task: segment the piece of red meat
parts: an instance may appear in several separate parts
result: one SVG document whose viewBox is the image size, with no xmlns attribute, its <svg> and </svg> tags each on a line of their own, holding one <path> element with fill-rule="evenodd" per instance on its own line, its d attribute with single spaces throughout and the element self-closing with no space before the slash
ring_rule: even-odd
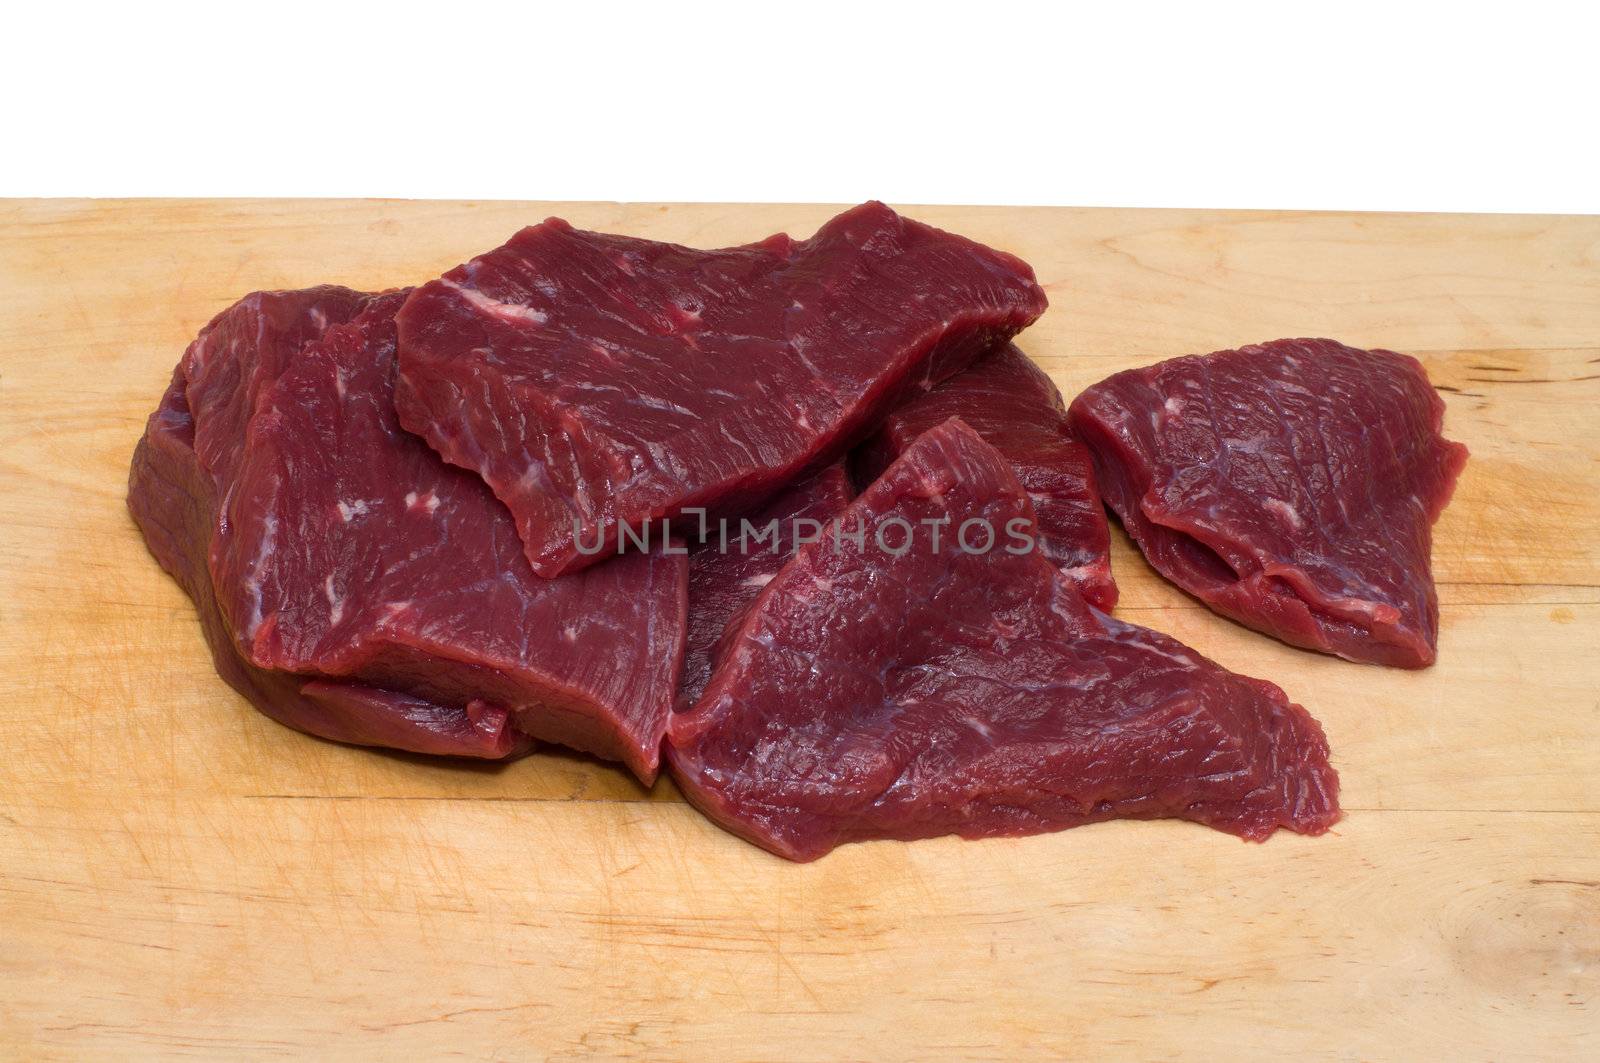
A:
<svg viewBox="0 0 1600 1063">
<path fill-rule="evenodd" d="M 523 230 L 502 246 L 417 289 L 400 314 L 400 420 L 455 464 L 478 472 L 512 511 L 529 559 L 538 574 L 552 576 L 593 564 L 660 522 L 701 507 L 715 516 L 750 511 L 793 481 L 835 460 L 911 389 L 949 376 L 1037 319 L 1047 303 L 1028 266 L 1014 257 L 902 217 L 878 202 L 839 214 L 804 243 L 779 235 L 754 245 L 712 251 L 577 230 L 556 218 Z"/>
<path fill-rule="evenodd" d="M 1292 339 L 1169 361 L 1117 374 L 1086 390 L 1070 407 L 1070 425 L 1092 447 L 1104 496 L 1157 571 L 1222 615 L 1296 645 L 1359 661 L 1413 668 L 1429 666 L 1436 658 L 1438 605 L 1430 567 L 1431 527 L 1447 503 L 1468 455 L 1465 447 L 1441 437 L 1444 406 L 1417 359 L 1387 350 L 1359 350 L 1328 339 Z"/>
<path fill-rule="evenodd" d="M 290 727 L 339 742 L 386 747 L 421 753 L 500 759 L 527 751 L 532 741 L 509 723 L 509 712 L 481 702 L 450 706 L 352 681 L 316 679 L 258 668 L 241 655 L 218 607 L 206 559 L 218 509 L 214 481 L 201 467 L 194 448 L 194 427 L 185 396 L 185 384 L 180 367 L 138 446 L 130 470 L 128 506 L 151 551 L 194 602 L 218 674 L 264 714 Z"/>
<path fill-rule="evenodd" d="M 1008 459 L 1034 505 L 1039 527 L 1039 546 L 1045 556 L 1078 585 L 1092 606 L 1110 612 L 1118 597 L 1109 562 L 1110 537 L 1105 510 L 1096 484 L 1091 454 L 1068 430 L 1064 402 L 1051 379 L 1014 345 L 1007 345 L 942 383 L 902 404 L 886 417 L 878 432 L 855 452 L 855 464 L 861 483 L 874 479 L 923 433 L 954 416 L 962 419 Z"/>
<path fill-rule="evenodd" d="M 215 317 L 186 349 L 180 366 L 187 405 L 193 422 L 194 448 L 201 467 L 220 481 L 231 481 L 234 465 L 242 454 L 241 441 L 264 392 L 272 386 L 308 343 L 321 337 L 330 327 L 348 322 L 378 300 L 394 300 L 394 293 L 368 293 L 325 284 L 311 289 L 252 292 Z"/>
<path fill-rule="evenodd" d="M 1028 496 L 1004 457 L 954 418 L 923 435 L 841 515 L 841 534 L 804 547 L 766 586 L 724 642 L 713 676 L 695 708 L 674 715 L 668 735 L 668 767 L 687 798 L 720 825 L 784 857 L 809 861 L 843 842 L 872 838 L 914 838 L 950 833 L 971 837 L 1036 833 L 1119 817 L 1182 817 L 1254 840 L 1281 828 L 1319 834 L 1338 818 L 1337 780 L 1319 724 L 1271 683 L 1235 675 L 1164 635 L 1115 621 L 1089 606 L 1075 586 L 1038 551 L 1009 552 L 1036 529 Z M 985 527 L 994 529 L 993 548 L 983 552 Z"/>
<path fill-rule="evenodd" d="M 852 496 L 849 478 L 842 463 L 836 463 L 782 492 L 754 514 L 708 525 L 706 535 L 690 554 L 687 633 L 678 704 L 685 709 L 697 701 L 711 673 L 716 647 L 730 623 L 788 561 L 800 541 L 826 534 L 833 519 L 849 504 Z"/>
<path fill-rule="evenodd" d="M 431 743 L 390 742 L 386 706 L 457 721 L 497 720 L 522 749 L 529 735 L 623 761 L 645 781 L 653 779 L 678 672 L 683 634 L 687 561 L 681 556 L 637 553 L 563 580 L 540 580 L 527 566 L 510 516 L 476 476 L 445 464 L 425 443 L 400 429 L 393 409 L 394 315 L 407 292 L 365 298 L 353 319 L 335 323 L 317 290 L 270 297 L 278 316 L 298 299 L 304 321 L 298 328 L 250 330 L 262 299 L 247 300 L 218 319 L 190 351 L 184 401 L 196 411 L 189 455 L 200 480 L 191 518 L 158 549 L 156 528 L 173 524 L 140 464 L 169 479 L 175 458 L 142 446 L 130 502 L 156 552 L 200 603 L 220 671 L 270 715 L 324 736 L 436 752 Z M 306 702 L 323 707 L 333 701 L 357 726 L 330 729 Z M 225 641 L 250 677 L 267 676 L 274 686 L 240 682 L 219 647 Z M 232 439 L 207 429 L 210 414 L 243 430 Z M 222 372 L 212 364 L 223 357 L 245 363 Z M 206 577 L 192 571 L 195 556 L 207 557 Z"/>
</svg>

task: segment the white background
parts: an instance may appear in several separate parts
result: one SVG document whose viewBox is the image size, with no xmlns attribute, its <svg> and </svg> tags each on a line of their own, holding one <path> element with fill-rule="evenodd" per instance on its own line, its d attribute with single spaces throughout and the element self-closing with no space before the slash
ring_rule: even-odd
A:
<svg viewBox="0 0 1600 1063">
<path fill-rule="evenodd" d="M 941 202 L 1415 210 L 1600 212 L 1600 39 L 1591 5 L 1338 3 L 1180 4 L 831 3 L 812 1 L 553 6 L 438 0 L 428 4 L 224 3 L 191 6 L 14 5 L 5 17 L 0 58 L 0 195 L 285 195 L 561 199 Z"/>
</svg>

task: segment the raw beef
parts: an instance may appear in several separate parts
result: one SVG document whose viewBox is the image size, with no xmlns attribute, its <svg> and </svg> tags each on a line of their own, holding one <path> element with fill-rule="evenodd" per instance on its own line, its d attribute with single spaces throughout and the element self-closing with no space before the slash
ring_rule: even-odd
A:
<svg viewBox="0 0 1600 1063">
<path fill-rule="evenodd" d="M 188 406 L 194 422 L 195 448 L 200 465 L 220 482 L 231 481 L 235 462 L 240 458 L 247 426 L 262 397 L 311 340 L 318 339 L 329 327 L 347 322 L 378 300 L 394 300 L 393 293 L 375 294 L 329 285 L 301 290 L 255 292 L 247 295 L 215 318 L 186 350 L 181 367 Z"/>
<path fill-rule="evenodd" d="M 380 717 L 391 702 L 412 715 L 501 728 L 508 751 L 535 736 L 623 761 L 647 782 L 654 777 L 681 656 L 686 570 L 684 557 L 637 553 L 568 579 L 542 581 L 527 568 L 510 516 L 475 475 L 447 466 L 426 444 L 400 429 L 393 410 L 394 315 L 407 292 L 363 298 L 353 319 L 337 324 L 317 290 L 268 297 L 282 313 L 298 299 L 302 318 L 294 327 L 262 328 L 259 297 L 221 315 L 185 357 L 183 402 L 196 412 L 190 457 L 199 476 L 190 519 L 164 538 L 151 528 L 174 523 L 159 516 L 141 521 L 156 552 L 198 600 L 215 596 L 207 625 L 220 670 L 270 715 L 327 737 L 437 751 L 429 736 L 410 744 L 385 740 L 391 724 Z M 136 515 L 166 512 L 151 489 L 152 480 L 170 480 L 176 457 L 153 450 L 159 411 L 136 466 L 130 502 Z M 335 696 L 356 728 L 328 728 L 304 704 L 322 705 Z M 221 649 L 226 644 L 249 676 L 266 675 L 276 686 L 240 682 Z M 212 415 L 242 431 L 230 441 L 207 422 Z M 194 570 L 195 558 L 208 558 L 209 575 Z M 219 358 L 241 363 L 229 370 L 215 368 Z"/>
<path fill-rule="evenodd" d="M 785 565 L 801 540 L 825 536 L 834 519 L 851 501 L 850 481 L 842 463 L 837 463 L 779 494 L 756 514 L 708 526 L 705 538 L 690 555 L 687 635 L 678 704 L 686 709 L 697 701 L 711 673 L 715 647 L 732 620 Z"/>
<path fill-rule="evenodd" d="M 1106 499 L 1157 570 L 1218 612 L 1290 643 L 1360 661 L 1418 669 L 1434 662 L 1439 610 L 1430 568 L 1431 527 L 1447 503 L 1468 452 L 1440 435 L 1444 406 L 1416 359 L 1386 350 L 1361 351 L 1327 339 L 1295 339 L 1177 359 L 1114 375 L 1079 395 L 1069 411 L 1072 428 L 1093 450 Z"/>
<path fill-rule="evenodd" d="M 1183 817 L 1253 840 L 1280 827 L 1317 834 L 1337 819 L 1337 781 L 1319 725 L 1272 684 L 1234 675 L 1164 635 L 1115 621 L 1089 606 L 1074 585 L 1038 551 L 1009 551 L 1034 529 L 1032 507 L 1008 462 L 968 427 L 954 419 L 920 437 L 841 517 L 842 533 L 802 548 L 724 638 L 720 660 L 698 705 L 673 717 L 668 737 L 668 765 L 687 797 L 720 825 L 786 858 L 808 861 L 849 840 L 957 834 L 970 837 L 1035 833 L 1118 817 Z"/>
<path fill-rule="evenodd" d="M 452 707 L 355 682 L 315 679 L 258 669 L 239 653 L 219 609 L 208 569 L 207 551 L 218 508 L 213 479 L 200 466 L 194 448 L 194 429 L 180 367 L 136 450 L 130 476 L 129 507 L 152 553 L 195 603 L 217 672 L 264 714 L 291 727 L 337 741 L 395 748 L 415 752 L 500 759 L 528 750 L 532 742 L 509 724 L 507 711 L 478 702 Z"/>
<path fill-rule="evenodd" d="M 418 289 L 401 313 L 398 405 L 403 425 L 426 438 L 448 461 L 479 472 L 511 510 L 535 571 L 549 577 L 592 564 L 688 508 L 730 515 L 750 510 L 790 483 L 836 459 L 911 389 L 951 375 L 1037 319 L 1047 301 L 1026 264 L 1009 255 L 901 217 L 880 203 L 866 203 L 831 220 L 810 240 L 797 243 L 782 235 L 748 246 L 710 251 L 573 229 L 556 218 L 519 232 L 510 241 Z"/>
<path fill-rule="evenodd" d="M 1016 347 L 1009 344 L 936 387 L 907 401 L 887 417 L 878 432 L 856 452 L 856 466 L 864 483 L 876 477 L 923 432 L 957 415 L 1008 459 L 1034 505 L 1039 527 L 1038 543 L 1045 556 L 1077 584 L 1091 604 L 1106 612 L 1114 606 L 1117 594 L 1109 563 L 1109 532 L 1105 511 L 1096 485 L 1090 453 L 1067 429 L 1065 407 L 1053 381 Z"/>
</svg>

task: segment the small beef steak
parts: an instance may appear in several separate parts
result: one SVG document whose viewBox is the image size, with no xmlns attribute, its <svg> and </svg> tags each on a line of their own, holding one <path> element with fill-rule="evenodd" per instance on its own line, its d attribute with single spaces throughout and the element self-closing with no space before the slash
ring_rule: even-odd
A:
<svg viewBox="0 0 1600 1063">
<path fill-rule="evenodd" d="M 547 578 L 594 563 L 658 522 L 701 507 L 716 515 L 748 512 L 799 477 L 839 457 L 910 389 L 951 375 L 1037 319 L 1047 302 L 1027 265 L 1014 257 L 899 216 L 880 203 L 868 203 L 836 217 L 805 243 L 779 235 L 755 245 L 712 251 L 576 230 L 556 218 L 523 230 L 504 245 L 419 288 L 400 313 L 397 400 L 401 421 L 453 463 L 478 472 L 510 509 L 534 570 Z"/>
<path fill-rule="evenodd" d="M 1008 459 L 1031 499 L 1038 518 L 1039 549 L 1079 586 L 1092 606 L 1110 612 L 1118 597 L 1108 558 L 1110 539 L 1105 510 L 1097 489 L 1090 452 L 1067 429 L 1065 407 L 1053 381 L 1017 348 L 1009 344 L 945 382 L 903 404 L 886 418 L 879 432 L 856 452 L 856 468 L 864 483 L 876 477 L 922 433 L 954 416 L 962 419 Z"/>
<path fill-rule="evenodd" d="M 1416 359 L 1386 350 L 1361 351 L 1327 339 L 1295 339 L 1177 359 L 1115 375 L 1083 392 L 1070 407 L 1071 427 L 1094 451 L 1101 488 L 1155 569 L 1223 615 L 1295 645 L 1361 661 L 1419 669 L 1435 661 L 1439 610 L 1430 568 L 1431 528 L 1450 498 L 1468 451 L 1441 436 L 1444 406 Z"/>
<path fill-rule="evenodd" d="M 779 494 L 753 516 L 728 519 L 723 527 L 709 526 L 707 538 L 690 554 L 687 635 L 678 704 L 685 709 L 697 701 L 711 675 L 716 645 L 733 619 L 786 564 L 801 541 L 829 534 L 832 520 L 850 503 L 852 491 L 844 465 L 837 463 Z"/>
<path fill-rule="evenodd" d="M 214 481 L 197 460 L 195 435 L 180 367 L 138 446 L 131 466 L 128 506 L 152 553 L 194 601 L 218 674 L 264 714 L 288 726 L 332 740 L 432 754 L 500 759 L 528 750 L 532 742 L 509 724 L 509 712 L 478 702 L 449 706 L 352 681 L 317 679 L 259 669 L 240 653 L 218 606 L 206 559 L 218 509 Z"/>
<path fill-rule="evenodd" d="M 647 782 L 654 777 L 681 656 L 686 559 L 641 552 L 558 582 L 539 579 L 527 567 L 510 516 L 476 476 L 445 464 L 424 442 L 400 430 L 392 405 L 395 314 L 407 292 L 365 298 L 354 318 L 336 324 L 315 291 L 270 296 L 279 313 L 299 298 L 302 327 L 251 331 L 263 298 L 253 297 L 221 316 L 189 351 L 184 402 L 196 411 L 191 456 L 200 482 L 182 529 L 156 542 L 172 523 L 150 491 L 151 440 L 142 448 L 130 501 L 159 557 L 180 579 L 201 605 L 220 670 L 270 715 L 327 737 L 443 753 L 432 742 L 389 742 L 390 723 L 366 718 L 393 702 L 417 714 L 472 724 L 493 720 L 520 749 L 534 736 L 623 761 Z M 302 711 L 304 699 L 324 704 L 332 687 L 350 690 L 339 705 L 355 728 L 330 728 Z M 268 676 L 285 697 L 241 685 L 221 662 L 225 643 L 251 674 Z M 231 439 L 207 423 L 213 413 L 237 432 Z M 169 557 L 207 558 L 209 572 Z M 226 370 L 214 366 L 220 358 L 240 363 Z"/>
<path fill-rule="evenodd" d="M 1088 605 L 1074 585 L 1037 550 L 1012 553 L 1013 529 L 1034 530 L 1031 505 L 1008 461 L 955 418 L 920 437 L 842 516 L 843 531 L 862 530 L 861 544 L 844 533 L 804 547 L 766 587 L 722 644 L 722 655 L 698 705 L 674 716 L 668 734 L 668 767 L 689 799 L 725 828 L 789 859 L 812 860 L 844 841 L 872 838 L 914 838 L 950 833 L 971 837 L 1035 833 L 1118 817 L 1184 817 L 1254 840 L 1280 828 L 1319 833 L 1337 819 L 1337 779 L 1318 723 L 1272 684 L 1232 674 L 1166 636 L 1112 620 Z M 984 527 L 1004 531 L 983 551 Z"/>
</svg>

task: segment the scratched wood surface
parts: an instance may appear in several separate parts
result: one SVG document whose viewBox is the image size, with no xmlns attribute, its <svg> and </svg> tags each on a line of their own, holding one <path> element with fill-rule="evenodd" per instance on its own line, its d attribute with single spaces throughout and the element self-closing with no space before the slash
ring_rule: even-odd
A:
<svg viewBox="0 0 1600 1063">
<path fill-rule="evenodd" d="M 1119 535 L 1114 562 L 1126 617 L 1171 633 L 1239 671 L 1273 678 L 1325 722 L 1349 815 L 1328 837 L 1249 844 L 1183 823 L 1115 823 L 1019 841 L 856 844 L 809 866 L 788 865 L 718 831 L 661 784 L 648 793 L 611 767 L 552 753 L 500 768 L 455 766 L 337 746 L 292 733 L 257 715 L 212 674 L 190 604 L 147 555 L 123 509 L 126 462 L 182 346 L 213 313 L 247 290 L 333 282 L 373 288 L 420 281 L 551 212 L 592 227 L 709 246 L 814 229 L 831 207 L 297 201 L 11 202 L 0 208 L 0 1056 L 78 1059 L 112 1055 L 787 1059 L 1048 1057 L 1597 1058 L 1600 1026 L 1600 218 L 920 208 L 910 213 L 1024 255 L 1049 289 L 1053 308 L 1020 342 L 1070 394 L 1113 370 L 1177 354 L 1290 335 L 1324 335 L 1416 353 L 1446 396 L 1448 433 L 1474 453 L 1434 547 L 1444 613 L 1439 665 L 1426 673 L 1375 670 L 1289 649 L 1212 616 L 1158 580 Z"/>
</svg>

